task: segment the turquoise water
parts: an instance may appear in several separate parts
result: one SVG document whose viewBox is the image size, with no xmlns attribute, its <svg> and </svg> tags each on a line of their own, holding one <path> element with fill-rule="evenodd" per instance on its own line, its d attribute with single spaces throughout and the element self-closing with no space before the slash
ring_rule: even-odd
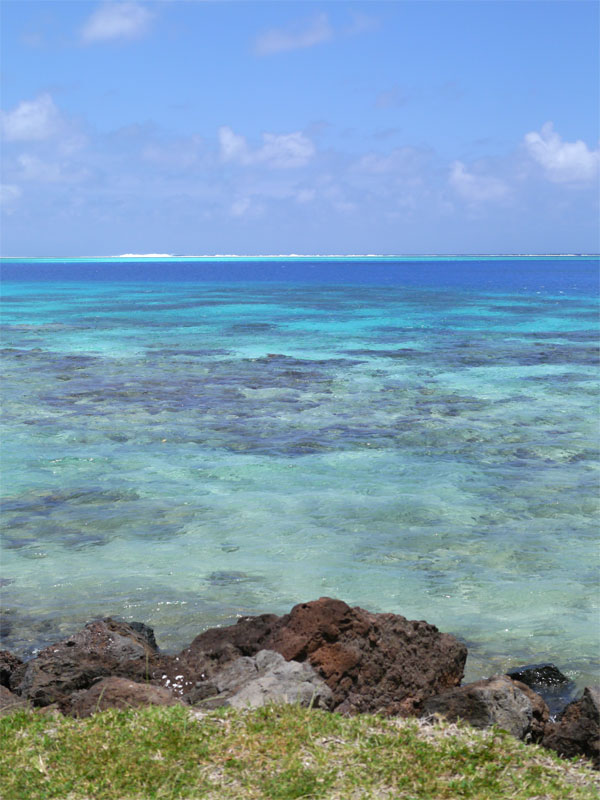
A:
<svg viewBox="0 0 600 800">
<path fill-rule="evenodd" d="M 138 265 L 134 283 L 99 262 L 60 263 L 56 272 L 27 272 L 28 263 L 15 263 L 8 278 L 37 278 L 5 281 L 2 326 L 4 400 L 2 592 L 5 624 L 2 646 L 26 653 L 61 637 L 92 617 L 111 614 L 149 623 L 164 649 L 180 648 L 207 626 L 230 623 L 243 614 L 287 611 L 295 603 L 327 594 L 375 611 L 391 611 L 429 621 L 464 638 L 469 647 L 469 679 L 520 663 L 550 659 L 582 683 L 598 671 L 598 324 L 597 263 L 590 259 L 515 263 L 355 266 L 340 279 L 341 266 L 278 264 L 286 270 L 278 281 L 259 262 L 241 282 L 239 273 L 169 274 L 170 264 Z"/>
</svg>

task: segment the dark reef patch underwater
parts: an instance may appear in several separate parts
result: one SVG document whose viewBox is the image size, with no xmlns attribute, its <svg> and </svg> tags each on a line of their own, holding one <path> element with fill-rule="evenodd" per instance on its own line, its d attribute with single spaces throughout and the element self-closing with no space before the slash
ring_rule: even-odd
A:
<svg viewBox="0 0 600 800">
<path fill-rule="evenodd" d="M 484 260 L 245 262 L 12 262 L 4 264 L 2 335 L 4 430 L 3 467 L 2 646 L 25 655 L 63 637 L 94 616 L 119 615 L 151 624 L 163 648 L 178 649 L 204 627 L 230 622 L 240 615 L 284 611 L 302 598 L 331 595 L 365 607 L 426 620 L 466 638 L 469 648 L 467 680 L 542 658 L 555 662 L 581 685 L 598 673 L 598 579 L 596 514 L 598 510 L 598 260 L 589 258 Z"/>
</svg>

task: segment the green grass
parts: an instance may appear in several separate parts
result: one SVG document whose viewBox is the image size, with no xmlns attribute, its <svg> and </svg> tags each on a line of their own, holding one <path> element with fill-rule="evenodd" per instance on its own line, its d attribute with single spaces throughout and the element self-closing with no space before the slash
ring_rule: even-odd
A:
<svg viewBox="0 0 600 800">
<path fill-rule="evenodd" d="M 536 746 L 527 746 L 498 730 L 479 732 L 466 726 L 446 725 L 429 726 L 416 720 L 394 720 L 368 715 L 347 719 L 335 714 L 289 706 L 272 706 L 252 711 L 223 710 L 194 714 L 184 707 L 105 711 L 81 722 L 49 713 L 21 711 L 0 718 L 0 797 L 4 800 L 42 800 L 49 797 L 64 800 L 164 800 L 210 798 L 289 800 L 296 798 L 327 798 L 343 800 L 378 798 L 453 800 L 460 798 L 487 798 L 597 800 L 600 776 L 585 765 L 560 759 Z"/>
</svg>

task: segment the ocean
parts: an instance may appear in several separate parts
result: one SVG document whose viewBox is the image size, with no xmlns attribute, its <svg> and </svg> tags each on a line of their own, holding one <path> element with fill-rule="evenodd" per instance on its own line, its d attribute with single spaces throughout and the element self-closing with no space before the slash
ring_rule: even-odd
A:
<svg viewBox="0 0 600 800">
<path fill-rule="evenodd" d="M 581 685 L 599 676 L 598 451 L 598 258 L 294 258 L 264 259 L 3 259 L 2 297 L 3 410 L 2 491 L 2 647 L 27 656 L 101 615 L 149 623 L 162 649 L 175 651 L 209 626 L 231 624 L 241 615 L 287 611 L 296 603 L 328 595 L 373 611 L 387 611 L 425 620 L 459 636 L 469 647 L 466 679 L 475 679 L 520 664 L 551 660 Z"/>
</svg>

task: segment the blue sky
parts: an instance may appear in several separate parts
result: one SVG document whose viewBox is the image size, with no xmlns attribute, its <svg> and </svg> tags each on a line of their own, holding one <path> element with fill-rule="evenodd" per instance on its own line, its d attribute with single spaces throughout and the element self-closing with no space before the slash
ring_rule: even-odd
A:
<svg viewBox="0 0 600 800">
<path fill-rule="evenodd" d="M 83 0 L 4 0 L 2 6 L 2 255 L 63 256 L 139 253 L 403 253 L 598 252 L 599 148 L 598 3 L 581 0 L 453 0 L 401 2 L 252 2 L 87 2 Z"/>
</svg>

